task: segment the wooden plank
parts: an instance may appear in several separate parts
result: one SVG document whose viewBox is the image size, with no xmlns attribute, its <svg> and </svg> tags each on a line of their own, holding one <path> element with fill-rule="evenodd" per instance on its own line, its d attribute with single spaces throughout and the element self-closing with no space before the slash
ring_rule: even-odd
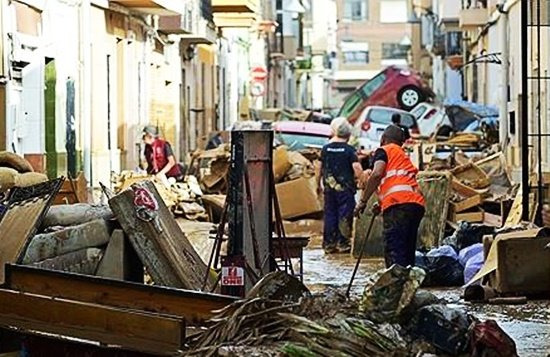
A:
<svg viewBox="0 0 550 357">
<path fill-rule="evenodd" d="M 99 265 L 96 275 L 106 278 L 139 282 L 143 282 L 143 266 L 132 247 L 128 239 L 120 228 L 113 231 L 104 255 Z"/>
<path fill-rule="evenodd" d="M 11 191 L 9 202 L 4 213 L 0 219 L 0 283 L 4 282 L 4 264 L 11 263 L 18 261 L 24 251 L 30 237 L 34 235 L 44 216 L 53 198 L 59 189 L 62 179 L 56 180 L 33 186 L 24 188 L 16 188 Z"/>
<path fill-rule="evenodd" d="M 471 212 L 461 212 L 463 213 L 450 212 L 450 220 L 453 222 L 457 223 L 461 221 L 464 221 L 472 223 L 483 222 L 484 218 L 484 212 L 480 210 L 481 211 Z"/>
<path fill-rule="evenodd" d="M 149 181 L 143 181 L 134 184 L 128 189 L 110 199 L 109 203 L 123 229 L 128 236 L 134 248 L 156 284 L 194 290 L 200 290 L 207 272 L 207 267 L 179 227 L 177 223 L 160 196 L 153 183 Z M 215 281 L 211 274 L 208 274 L 209 280 L 207 287 L 209 292 L 214 285 Z"/>
<path fill-rule="evenodd" d="M 66 299 L 90 303 L 96 303 L 109 306 L 161 313 L 183 317 L 190 324 L 199 323 L 213 316 L 212 311 L 223 308 L 234 302 L 237 298 L 157 286 L 152 286 L 90 276 L 43 270 L 27 266 L 9 265 L 6 268 L 6 287 L 11 289 L 41 295 L 54 296 Z"/>
<path fill-rule="evenodd" d="M 454 212 L 458 213 L 469 209 L 478 206 L 482 203 L 482 200 L 481 195 L 478 194 L 455 203 L 456 202 L 451 202 L 451 208 Z"/>
<path fill-rule="evenodd" d="M 457 179 L 453 178 L 452 183 L 452 190 L 461 196 L 466 198 L 474 196 L 479 194 L 479 192 L 472 188 L 468 186 L 463 184 L 459 181 Z"/>
<path fill-rule="evenodd" d="M 110 345 L 115 345 L 131 350 L 159 354 L 174 354 L 180 349 L 184 342 L 185 325 L 182 319 L 169 316 L 119 309 L 98 305 L 58 299 L 8 290 L 0 290 L 0 325 L 3 326 L 84 339 Z"/>
</svg>

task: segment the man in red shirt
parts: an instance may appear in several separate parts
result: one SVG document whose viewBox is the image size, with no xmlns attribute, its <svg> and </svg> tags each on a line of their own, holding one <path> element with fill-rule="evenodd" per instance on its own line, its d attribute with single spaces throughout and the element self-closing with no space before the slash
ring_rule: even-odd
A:
<svg viewBox="0 0 550 357">
<path fill-rule="evenodd" d="M 176 161 L 171 145 L 166 141 L 160 138 L 158 134 L 158 129 L 154 126 L 146 126 L 143 130 L 143 140 L 145 144 L 144 156 L 145 156 L 147 163 L 147 170 L 148 174 L 160 176 L 172 177 L 178 180 L 182 180 L 182 172 L 181 168 Z"/>
</svg>

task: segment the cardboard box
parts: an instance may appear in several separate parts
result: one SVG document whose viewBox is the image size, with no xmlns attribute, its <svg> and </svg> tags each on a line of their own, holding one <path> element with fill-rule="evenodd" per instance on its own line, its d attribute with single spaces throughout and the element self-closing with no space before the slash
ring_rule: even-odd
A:
<svg viewBox="0 0 550 357">
<path fill-rule="evenodd" d="M 301 178 L 294 180 L 276 184 L 276 189 L 281 211 L 282 218 L 285 219 L 295 218 L 320 212 L 323 210 L 322 205 L 316 191 L 316 183 L 315 178 Z"/>
</svg>

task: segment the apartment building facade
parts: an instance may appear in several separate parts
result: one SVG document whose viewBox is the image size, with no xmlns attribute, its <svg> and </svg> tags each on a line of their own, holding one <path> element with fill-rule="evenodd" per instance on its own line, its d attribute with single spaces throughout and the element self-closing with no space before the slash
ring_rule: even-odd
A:
<svg viewBox="0 0 550 357">
<path fill-rule="evenodd" d="M 398 65 L 405 66 L 409 65 L 413 34 L 414 23 L 410 21 L 412 13 L 412 5 L 410 0 L 336 0 L 338 21 L 337 38 L 337 50 L 334 56 L 337 61 L 333 85 L 337 94 L 335 102 L 339 102 L 351 91 L 364 81 L 370 79 L 383 68 L 390 65 Z"/>
<path fill-rule="evenodd" d="M 178 159 L 183 160 L 190 151 L 203 147 L 212 131 L 221 129 L 238 118 L 230 104 L 234 101 L 229 85 L 236 69 L 231 67 L 232 63 L 242 63 L 241 72 L 249 72 L 248 51 L 237 51 L 234 43 L 223 36 L 223 30 L 239 28 L 250 37 L 254 37 L 259 1 L 197 0 L 140 0 L 84 0 L 80 1 L 62 0 L 0 0 L 0 150 L 13 151 L 25 156 L 37 171 L 46 172 L 52 177 L 83 172 L 91 186 L 97 187 L 100 181 L 109 185 L 111 173 L 139 166 L 142 152 L 141 129 L 146 124 L 157 125 L 163 137 L 171 142 Z"/>
</svg>

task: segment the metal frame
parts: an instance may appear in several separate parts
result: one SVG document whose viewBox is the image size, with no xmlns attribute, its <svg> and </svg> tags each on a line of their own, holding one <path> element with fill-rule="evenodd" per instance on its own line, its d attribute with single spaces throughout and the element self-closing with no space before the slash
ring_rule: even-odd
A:
<svg viewBox="0 0 550 357">
<path fill-rule="evenodd" d="M 541 0 L 535 0 L 529 1 L 525 0 L 521 2 L 521 34 L 522 68 L 521 138 L 522 186 L 522 210 L 523 220 L 528 220 L 534 216 L 540 218 L 540 212 L 544 203 L 543 198 L 543 193 L 544 186 L 542 172 L 542 139 L 550 134 L 541 132 L 543 116 L 541 104 L 541 93 L 542 81 L 550 80 L 550 77 L 543 76 L 541 72 L 541 28 L 550 26 L 550 24 L 541 24 Z M 530 175 L 533 168 L 530 165 L 529 148 L 534 147 L 537 149 L 535 155 L 535 164 L 537 167 L 537 182 L 536 186 L 531 186 Z M 529 58 L 535 48 L 538 54 L 537 59 L 537 66 L 538 70 L 537 75 L 529 74 L 530 69 Z M 532 189 L 536 189 L 537 202 L 538 202 L 536 215 L 530 212 L 529 198 Z M 532 101 L 536 101 L 536 113 L 530 113 L 529 107 L 531 103 L 529 97 L 529 81 L 532 81 L 533 91 Z M 529 123 L 529 119 L 532 115 L 537 119 L 536 128 L 530 128 Z M 535 29 L 536 40 L 529 42 L 530 29 Z"/>
</svg>

